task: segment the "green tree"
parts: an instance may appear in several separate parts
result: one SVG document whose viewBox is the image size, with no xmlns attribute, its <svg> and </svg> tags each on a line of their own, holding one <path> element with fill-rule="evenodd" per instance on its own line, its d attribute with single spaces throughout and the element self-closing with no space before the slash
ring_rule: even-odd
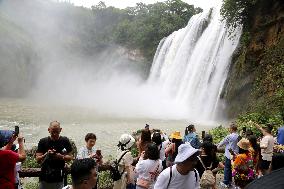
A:
<svg viewBox="0 0 284 189">
<path fill-rule="evenodd" d="M 165 2 L 159 2 L 147 5 L 143 3 L 139 3 L 134 7 L 129 7 L 125 9 L 119 9 L 112 7 L 106 7 L 104 3 L 102 2 L 92 8 L 95 18 L 95 28 L 97 28 L 96 36 L 98 40 L 108 43 L 117 43 L 132 49 L 139 49 L 146 58 L 150 61 L 153 57 L 156 49 L 161 39 L 169 35 L 174 31 L 186 26 L 187 23 L 191 16 L 202 11 L 200 8 L 195 9 L 193 5 L 189 5 L 180 0 L 169 0 Z"/>
<path fill-rule="evenodd" d="M 249 27 L 250 23 L 249 24 L 251 14 L 254 12 L 253 9 L 258 0 L 223 0 L 223 3 L 221 9 L 221 15 L 222 17 L 226 22 L 227 27 L 232 31 L 236 28 L 242 25 L 243 25 L 245 30 L 246 30 L 247 27 Z"/>
</svg>

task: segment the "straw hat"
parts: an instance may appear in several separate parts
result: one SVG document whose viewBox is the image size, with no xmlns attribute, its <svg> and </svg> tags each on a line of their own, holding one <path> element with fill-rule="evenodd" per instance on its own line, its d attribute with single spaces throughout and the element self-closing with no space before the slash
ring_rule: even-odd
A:
<svg viewBox="0 0 284 189">
<path fill-rule="evenodd" d="M 244 150 L 249 150 L 250 146 L 250 144 L 249 140 L 248 140 L 244 138 L 242 138 L 237 144 L 239 148 L 243 149 Z"/>
<path fill-rule="evenodd" d="M 175 139 L 182 139 L 181 135 L 179 131 L 175 131 L 175 132 L 171 134 L 170 138 Z"/>
</svg>

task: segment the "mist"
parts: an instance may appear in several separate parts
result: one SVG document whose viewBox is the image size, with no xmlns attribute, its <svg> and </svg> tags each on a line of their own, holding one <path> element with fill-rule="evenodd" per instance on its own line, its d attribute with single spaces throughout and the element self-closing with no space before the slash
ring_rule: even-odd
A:
<svg viewBox="0 0 284 189">
<path fill-rule="evenodd" d="M 32 0 L 8 0 L 0 2 L 0 15 L 16 34 L 10 34 L 13 39 L 16 35 L 15 40 L 6 40 L 6 46 L 0 48 L 11 48 L 12 54 L 5 53 L 0 63 L 1 69 L 0 96 L 5 97 L 23 98 L 38 104 L 43 104 L 51 106 L 71 106 L 89 109 L 96 114 L 118 117 L 165 119 L 186 119 L 188 114 L 186 105 L 176 103 L 168 94 L 161 91 L 158 86 L 146 84 L 149 71 L 151 65 L 140 56 L 138 52 L 123 48 L 115 44 L 109 45 L 93 42 L 92 33 L 97 32 L 99 28 L 89 28 L 87 24 L 93 22 L 90 10 L 64 3 L 55 3 L 50 1 Z M 7 39 L 8 34 L 0 33 L 2 39 Z"/>
</svg>

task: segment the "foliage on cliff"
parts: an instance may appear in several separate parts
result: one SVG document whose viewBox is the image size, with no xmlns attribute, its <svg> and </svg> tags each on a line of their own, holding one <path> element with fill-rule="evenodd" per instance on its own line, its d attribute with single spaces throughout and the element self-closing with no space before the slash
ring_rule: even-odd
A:
<svg viewBox="0 0 284 189">
<path fill-rule="evenodd" d="M 246 28 L 247 27 L 250 25 L 250 21 L 253 11 L 254 13 L 255 4 L 256 4 L 258 0 L 223 0 L 223 3 L 221 9 L 221 14 L 223 18 L 226 22 L 227 27 L 231 29 L 232 30 L 242 25 Z"/>
<path fill-rule="evenodd" d="M 230 117 L 235 117 L 241 113 L 259 113 L 267 117 L 272 115 L 284 119 L 284 44 L 284 20 L 283 16 L 284 10 L 284 4 L 279 0 L 266 1 L 264 0 L 251 1 L 249 4 L 244 1 L 235 1 L 225 0 L 223 7 L 224 18 L 239 24 L 244 24 L 244 31 L 242 35 L 241 42 L 237 51 L 232 60 L 232 65 L 224 92 L 224 97 L 228 103 L 227 111 Z M 236 6 L 236 4 L 243 2 L 247 8 Z M 248 15 L 245 10 L 251 10 Z M 236 25 L 231 23 L 232 27 Z"/>
<path fill-rule="evenodd" d="M 112 7 L 107 7 L 102 1 L 97 5 L 92 7 L 95 19 L 95 28 L 97 28 L 96 36 L 100 41 L 117 43 L 132 49 L 139 49 L 148 60 L 152 60 L 156 49 L 161 39 L 167 36 L 173 32 L 183 27 L 185 27 L 191 16 L 202 11 L 199 7 L 195 9 L 193 5 L 189 5 L 180 0 L 169 0 L 164 2 L 159 2 L 147 5 L 143 3 L 139 3 L 134 7 L 129 7 L 125 9 L 119 9 Z"/>
</svg>

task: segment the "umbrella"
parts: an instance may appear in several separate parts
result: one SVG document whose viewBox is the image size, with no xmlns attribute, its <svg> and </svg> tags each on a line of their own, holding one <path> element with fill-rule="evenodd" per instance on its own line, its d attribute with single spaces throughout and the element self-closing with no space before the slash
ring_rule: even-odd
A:
<svg viewBox="0 0 284 189">
<path fill-rule="evenodd" d="M 284 189 L 284 168 L 283 168 L 276 170 L 266 175 L 261 177 L 261 178 L 255 180 L 246 186 L 245 189 Z"/>
</svg>

